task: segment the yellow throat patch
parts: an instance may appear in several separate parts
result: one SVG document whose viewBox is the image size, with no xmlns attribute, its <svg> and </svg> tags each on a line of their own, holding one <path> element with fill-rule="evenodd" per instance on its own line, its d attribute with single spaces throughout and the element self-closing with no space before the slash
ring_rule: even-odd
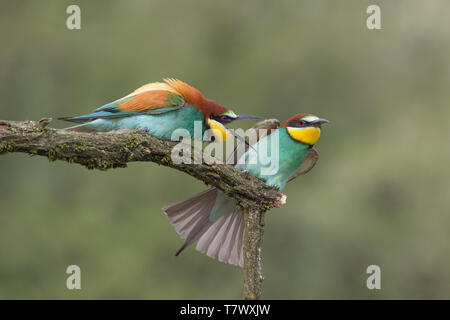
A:
<svg viewBox="0 0 450 320">
<path fill-rule="evenodd" d="M 318 140 L 320 136 L 321 131 L 320 128 L 316 127 L 310 127 L 300 128 L 288 127 L 286 128 L 289 134 L 293 139 L 306 144 L 310 145 L 314 145 Z"/>
<path fill-rule="evenodd" d="M 214 120 L 210 119 L 208 119 L 208 124 L 217 142 L 218 141 L 224 141 L 232 137 L 234 136 L 228 132 L 224 126 L 220 123 Z"/>
</svg>

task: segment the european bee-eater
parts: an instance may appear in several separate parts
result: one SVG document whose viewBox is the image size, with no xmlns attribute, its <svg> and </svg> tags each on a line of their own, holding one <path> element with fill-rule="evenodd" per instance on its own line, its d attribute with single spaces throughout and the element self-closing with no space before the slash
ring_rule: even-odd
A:
<svg viewBox="0 0 450 320">
<path fill-rule="evenodd" d="M 169 205 L 163 209 L 176 231 L 185 241 L 176 254 L 180 254 L 187 246 L 198 240 L 196 249 L 203 253 L 222 262 L 243 266 L 243 255 L 244 219 L 243 213 L 236 205 L 235 201 L 216 188 L 211 188 L 183 201 Z M 329 121 L 310 114 L 300 114 L 291 118 L 281 126 L 277 120 L 267 120 L 254 126 L 255 129 L 272 129 L 264 136 L 260 135 L 257 142 L 243 154 L 235 166 L 236 168 L 264 181 L 269 185 L 276 187 L 282 190 L 287 182 L 312 169 L 318 159 L 318 153 L 313 147 L 320 137 L 321 125 Z M 267 175 L 262 173 L 264 168 L 271 165 L 269 159 L 278 156 L 278 170 Z M 267 149 L 267 155 L 263 156 L 258 151 L 261 147 Z M 274 149 L 269 146 L 274 143 L 278 143 L 278 148 Z M 271 139 L 277 136 L 274 132 L 278 132 L 278 139 Z"/>
<path fill-rule="evenodd" d="M 68 130 L 85 131 L 108 131 L 122 129 L 142 129 L 159 138 L 170 140 L 174 130 L 180 128 L 187 129 L 192 137 L 201 140 L 206 129 L 211 129 L 215 139 L 221 141 L 233 136 L 224 125 L 239 119 L 263 119 L 259 117 L 246 115 L 237 115 L 231 110 L 203 96 L 199 90 L 177 79 L 164 79 L 165 82 L 158 82 L 146 84 L 128 95 L 115 101 L 98 108 L 91 113 L 79 116 L 59 118 L 59 119 L 81 124 L 66 129 Z M 196 137 L 194 131 L 194 121 L 199 121 L 202 125 L 202 137 Z"/>
</svg>

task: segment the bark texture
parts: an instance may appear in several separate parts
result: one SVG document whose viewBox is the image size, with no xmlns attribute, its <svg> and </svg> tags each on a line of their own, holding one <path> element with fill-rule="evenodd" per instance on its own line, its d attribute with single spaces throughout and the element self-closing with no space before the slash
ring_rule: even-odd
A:
<svg viewBox="0 0 450 320">
<path fill-rule="evenodd" d="M 103 133 L 84 133 L 48 128 L 51 119 L 44 118 L 38 121 L 12 121 L 0 120 L 0 155 L 8 153 L 20 152 L 47 157 L 51 161 L 61 160 L 71 163 L 77 163 L 91 169 L 106 170 L 112 168 L 125 168 L 129 162 L 142 161 L 152 162 L 182 171 L 210 185 L 217 187 L 229 196 L 235 199 L 245 212 L 246 225 L 244 251 L 244 299 L 260 299 L 262 290 L 261 256 L 260 256 L 263 233 L 264 212 L 278 204 L 283 196 L 278 190 L 253 177 L 247 175 L 231 166 L 222 164 L 206 164 L 213 162 L 211 158 L 206 159 L 200 164 L 177 164 L 172 161 L 172 149 L 178 142 L 168 141 L 159 139 L 139 130 L 116 131 Z M 193 160 L 202 156 L 201 150 L 191 148 Z"/>
<path fill-rule="evenodd" d="M 244 211 L 245 219 L 245 223 L 244 248 L 244 287 L 243 298 L 246 300 L 251 300 L 260 299 L 262 292 L 262 284 L 263 278 L 261 260 L 261 249 L 263 237 L 264 225 L 264 212 L 260 211 L 257 209 L 249 208 Z"/>
</svg>

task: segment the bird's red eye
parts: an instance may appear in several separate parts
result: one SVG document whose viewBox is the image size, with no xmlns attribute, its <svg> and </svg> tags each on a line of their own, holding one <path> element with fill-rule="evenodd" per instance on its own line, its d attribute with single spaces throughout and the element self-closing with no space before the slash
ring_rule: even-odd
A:
<svg viewBox="0 0 450 320">
<path fill-rule="evenodd" d="M 227 116 L 223 116 L 221 117 L 223 121 L 226 121 L 227 120 Z"/>
<path fill-rule="evenodd" d="M 300 126 L 304 126 L 306 124 L 305 121 L 301 120 L 300 119 L 299 124 Z"/>
</svg>

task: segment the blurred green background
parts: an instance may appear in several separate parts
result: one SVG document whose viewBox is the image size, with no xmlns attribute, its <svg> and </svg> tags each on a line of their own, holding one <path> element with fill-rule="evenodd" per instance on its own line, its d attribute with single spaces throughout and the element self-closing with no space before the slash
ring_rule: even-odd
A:
<svg viewBox="0 0 450 320">
<path fill-rule="evenodd" d="M 288 204 L 267 214 L 263 251 L 264 293 L 266 299 L 450 298 L 450 151 L 449 131 L 450 109 L 450 2 L 446 0 L 347 1 L 236 1 L 87 1 L 0 1 L 0 119 L 20 120 L 81 114 L 123 96 L 143 84 L 175 76 L 199 88 L 206 96 L 242 113 L 285 119 L 298 112 L 309 112 L 331 120 L 317 146 L 322 158 L 314 170 L 285 188 Z M 135 298 L 140 299 L 240 299 L 243 278 L 242 269 L 215 261 L 189 247 L 178 259 L 172 256 L 182 243 L 160 208 L 205 189 L 205 185 L 182 173 L 150 163 L 132 163 L 128 168 L 97 172 L 79 166 L 21 154 L 0 156 L 0 298 L 63 299 Z M 82 290 L 66 290 L 66 267 L 72 263 L 81 266 Z M 66 29 L 66 7 L 72 3 L 81 6 L 81 30 Z M 366 29 L 367 8 L 371 4 L 381 5 L 382 30 Z M 381 266 L 381 290 L 366 289 L 366 267 L 373 264 Z M 67 124 L 54 121 L 51 126 L 62 128 Z M 249 121 L 235 125 L 251 126 Z"/>
</svg>

